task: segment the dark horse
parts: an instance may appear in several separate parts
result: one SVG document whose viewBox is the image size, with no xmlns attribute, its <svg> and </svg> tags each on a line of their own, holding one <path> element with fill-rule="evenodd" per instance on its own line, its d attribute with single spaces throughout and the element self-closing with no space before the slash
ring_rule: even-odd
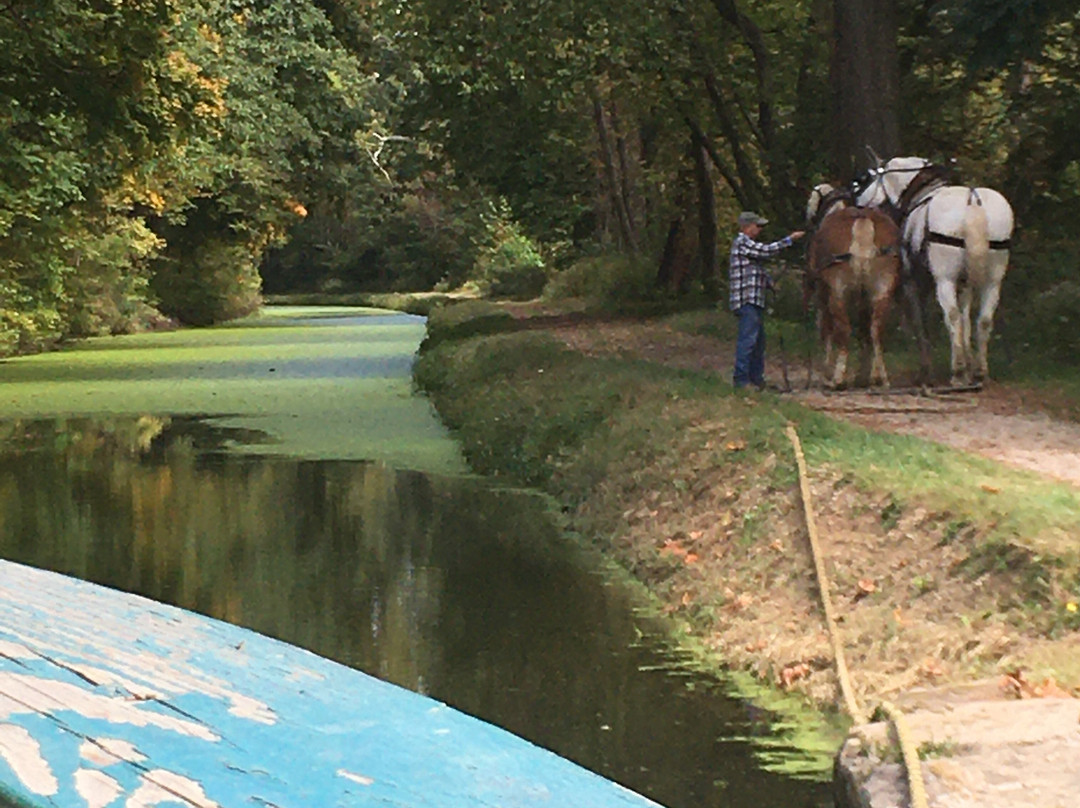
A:
<svg viewBox="0 0 1080 808">
<path fill-rule="evenodd" d="M 900 277 L 901 264 L 899 228 L 889 216 L 875 209 L 853 206 L 850 195 L 835 191 L 829 185 L 818 185 L 812 193 L 807 208 L 808 222 L 815 228 L 808 249 L 808 267 L 804 282 L 804 300 L 807 304 L 816 296 L 821 337 L 825 345 L 826 385 L 835 388 L 844 386 L 852 327 L 848 312 L 849 303 L 858 301 L 864 291 L 870 306 L 870 337 L 873 353 L 870 377 L 870 384 L 889 385 L 881 347 L 881 336 Z M 833 348 L 837 354 L 833 363 Z"/>
</svg>

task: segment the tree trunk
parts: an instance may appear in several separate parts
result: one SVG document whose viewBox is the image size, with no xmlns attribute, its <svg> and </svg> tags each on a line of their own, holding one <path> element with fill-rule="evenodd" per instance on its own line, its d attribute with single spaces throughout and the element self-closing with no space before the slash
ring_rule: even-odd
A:
<svg viewBox="0 0 1080 808">
<path fill-rule="evenodd" d="M 592 96 L 594 117 L 609 199 L 615 211 L 623 247 L 633 254 L 637 252 L 637 241 L 632 220 L 623 195 L 616 168 L 614 152 L 602 102 L 598 92 L 594 90 Z"/>
<path fill-rule="evenodd" d="M 693 154 L 698 195 L 698 211 L 699 247 L 702 287 L 710 299 L 714 299 L 717 291 L 716 264 L 717 236 L 717 226 L 715 204 L 715 194 L 708 166 L 708 157 L 705 144 L 694 136 L 691 146 Z"/>
<path fill-rule="evenodd" d="M 897 44 L 897 19 L 896 0 L 834 0 L 833 55 L 831 70 L 836 126 L 833 160 L 838 177 L 845 181 L 874 163 L 866 150 L 868 146 L 884 159 L 899 155 L 901 146 L 897 109 L 899 105 L 899 66 Z"/>
<path fill-rule="evenodd" d="M 705 133 L 695 119 L 687 115 L 684 120 L 695 141 L 702 144 L 713 164 L 721 175 L 742 207 L 749 208 L 757 206 L 750 200 L 746 190 L 723 159 L 717 152 L 713 143 Z"/>
<path fill-rule="evenodd" d="M 672 218 L 669 225 L 655 281 L 655 287 L 665 290 L 674 286 L 675 276 L 675 266 L 678 259 L 678 247 L 683 228 L 683 222 L 682 211 Z"/>
</svg>

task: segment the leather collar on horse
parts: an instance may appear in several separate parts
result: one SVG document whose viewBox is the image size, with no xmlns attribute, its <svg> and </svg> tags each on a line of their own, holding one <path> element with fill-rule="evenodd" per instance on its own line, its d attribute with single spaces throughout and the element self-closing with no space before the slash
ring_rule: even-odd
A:
<svg viewBox="0 0 1080 808">
<path fill-rule="evenodd" d="M 855 206 L 854 194 L 850 188 L 837 187 L 822 195 L 816 187 L 813 191 L 821 197 L 810 225 L 811 231 L 816 231 L 827 214 L 835 203 L 842 201 L 848 206 Z"/>
<path fill-rule="evenodd" d="M 916 198 L 925 191 L 929 191 L 944 186 L 948 183 L 950 172 L 948 167 L 932 164 L 925 167 L 918 172 L 902 193 L 896 205 L 900 213 L 901 219 L 905 218 L 917 207 L 930 197 L 927 195 L 920 203 L 915 203 Z"/>
</svg>

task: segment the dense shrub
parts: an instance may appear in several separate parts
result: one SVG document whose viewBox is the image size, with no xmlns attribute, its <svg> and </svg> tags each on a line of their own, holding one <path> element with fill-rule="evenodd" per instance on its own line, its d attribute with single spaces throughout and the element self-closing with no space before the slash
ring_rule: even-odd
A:
<svg viewBox="0 0 1080 808">
<path fill-rule="evenodd" d="M 467 301 L 440 306 L 431 310 L 428 316 L 427 334 L 421 348 L 423 352 L 446 340 L 452 340 L 507 330 L 513 327 L 513 318 L 510 313 L 487 301 Z"/>
<path fill-rule="evenodd" d="M 473 276 L 487 296 L 524 300 L 539 297 L 548 279 L 543 260 L 537 247 L 522 233 L 517 225 L 508 219 L 500 217 L 489 225 L 491 240 L 478 254 Z"/>
<path fill-rule="evenodd" d="M 1057 360 L 1074 360 L 1080 352 L 1080 281 L 1062 281 L 1033 297 L 1024 316 L 1024 338 L 1029 344 L 1037 349 L 1039 354 Z"/>
<path fill-rule="evenodd" d="M 566 269 L 555 273 L 544 289 L 543 296 L 547 300 L 583 299 L 593 304 L 617 304 L 633 301 L 645 300 L 655 295 L 656 265 L 646 260 L 617 254 L 584 258 L 575 262 Z"/>
<path fill-rule="evenodd" d="M 188 325 L 207 325 L 247 315 L 256 310 L 260 304 L 260 281 L 250 248 L 244 243 L 208 237 L 192 251 L 178 254 L 171 252 L 157 262 L 151 287 L 158 298 L 161 311 Z"/>
</svg>

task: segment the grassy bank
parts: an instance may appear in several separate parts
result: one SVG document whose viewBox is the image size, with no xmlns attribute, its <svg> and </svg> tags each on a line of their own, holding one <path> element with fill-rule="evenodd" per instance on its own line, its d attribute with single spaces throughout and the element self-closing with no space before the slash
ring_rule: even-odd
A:
<svg viewBox="0 0 1080 808">
<path fill-rule="evenodd" d="M 488 306 L 434 311 L 415 377 L 459 439 L 474 470 L 543 489 L 558 498 L 576 530 L 593 540 L 655 595 L 662 609 L 686 629 L 686 643 L 701 664 L 740 670 L 768 689 L 798 695 L 827 712 L 834 709 L 836 685 L 805 540 L 795 464 L 784 426 L 796 424 L 812 471 L 812 486 L 857 691 L 866 705 L 911 687 L 963 683 L 1012 672 L 1034 687 L 1070 689 L 1080 686 L 1080 566 L 1074 538 L 1080 534 L 1080 497 L 1074 488 L 916 439 L 865 431 L 776 396 L 736 394 L 717 372 L 681 370 L 632 357 L 592 356 L 568 348 L 558 333 L 513 319 Z M 663 324 L 670 331 L 722 329 L 724 321 L 678 315 Z"/>
</svg>

